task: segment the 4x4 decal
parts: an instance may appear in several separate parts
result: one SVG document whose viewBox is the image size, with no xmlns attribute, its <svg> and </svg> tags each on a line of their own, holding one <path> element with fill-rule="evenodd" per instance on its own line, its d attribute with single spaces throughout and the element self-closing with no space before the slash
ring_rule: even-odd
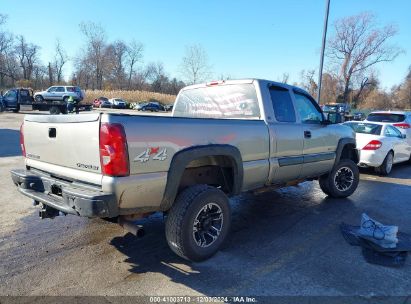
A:
<svg viewBox="0 0 411 304">
<path fill-rule="evenodd" d="M 149 161 L 151 156 L 153 155 L 152 159 L 155 160 L 164 161 L 167 157 L 167 150 L 166 148 L 160 149 L 160 147 L 150 147 L 143 151 L 142 153 L 138 154 L 134 160 L 135 161 L 141 162 L 143 163 Z"/>
</svg>

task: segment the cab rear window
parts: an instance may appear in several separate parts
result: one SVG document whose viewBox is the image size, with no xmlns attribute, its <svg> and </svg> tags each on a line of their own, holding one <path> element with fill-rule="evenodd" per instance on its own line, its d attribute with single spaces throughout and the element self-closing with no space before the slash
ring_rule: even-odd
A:
<svg viewBox="0 0 411 304">
<path fill-rule="evenodd" d="M 231 84 L 229 85 L 219 85 L 186 90 L 181 92 L 176 100 L 174 112 L 173 116 L 180 117 L 203 118 L 236 119 L 260 119 L 260 111 L 255 89 L 254 85 L 250 84 Z"/>
<path fill-rule="evenodd" d="M 379 122 L 394 123 L 401 122 L 405 120 L 405 115 L 401 114 L 385 113 L 372 113 L 368 115 L 367 120 L 370 121 Z"/>
</svg>

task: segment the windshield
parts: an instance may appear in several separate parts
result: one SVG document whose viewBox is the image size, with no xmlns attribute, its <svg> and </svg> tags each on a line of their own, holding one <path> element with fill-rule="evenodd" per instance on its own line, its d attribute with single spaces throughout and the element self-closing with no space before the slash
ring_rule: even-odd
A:
<svg viewBox="0 0 411 304">
<path fill-rule="evenodd" d="M 367 119 L 368 121 L 381 122 L 395 123 L 404 121 L 405 119 L 405 115 L 401 114 L 383 113 L 372 113 L 368 115 Z"/>
<path fill-rule="evenodd" d="M 174 111 L 174 116 L 181 117 L 204 118 L 240 119 L 260 119 L 260 111 L 255 89 L 253 84 L 233 84 L 231 85 L 225 85 L 211 86 L 182 91 L 179 95 L 176 101 Z"/>
<path fill-rule="evenodd" d="M 381 135 L 382 125 L 370 123 L 347 123 L 344 125 L 346 125 L 350 127 L 357 133 L 367 134 L 374 135 Z"/>
</svg>

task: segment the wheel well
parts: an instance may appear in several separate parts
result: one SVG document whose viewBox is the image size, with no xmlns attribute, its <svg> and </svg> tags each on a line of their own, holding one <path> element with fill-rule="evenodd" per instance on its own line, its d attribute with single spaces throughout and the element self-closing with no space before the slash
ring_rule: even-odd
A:
<svg viewBox="0 0 411 304">
<path fill-rule="evenodd" d="M 190 186 L 198 184 L 205 184 L 220 188 L 224 193 L 229 194 L 233 192 L 234 178 L 234 160 L 227 156 L 215 155 L 213 156 L 207 156 L 196 159 L 189 162 L 184 171 L 178 188 L 178 192 Z"/>
<path fill-rule="evenodd" d="M 357 164 L 359 161 L 359 159 L 357 151 L 354 144 L 346 144 L 342 150 L 340 159 L 349 159 L 353 161 L 353 162 Z"/>
</svg>

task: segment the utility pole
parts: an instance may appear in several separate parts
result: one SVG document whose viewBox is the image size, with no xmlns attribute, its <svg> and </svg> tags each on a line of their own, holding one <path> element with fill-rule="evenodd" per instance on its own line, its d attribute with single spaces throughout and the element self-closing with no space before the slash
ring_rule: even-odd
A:
<svg viewBox="0 0 411 304">
<path fill-rule="evenodd" d="M 318 87 L 317 102 L 320 103 L 321 92 L 322 80 L 323 65 L 325 48 L 327 31 L 328 23 L 329 12 L 330 0 L 325 0 L 326 2 L 326 10 L 324 22 L 324 27 L 323 31 L 322 44 L 321 54 L 320 61 L 319 74 L 318 83 Z"/>
</svg>

